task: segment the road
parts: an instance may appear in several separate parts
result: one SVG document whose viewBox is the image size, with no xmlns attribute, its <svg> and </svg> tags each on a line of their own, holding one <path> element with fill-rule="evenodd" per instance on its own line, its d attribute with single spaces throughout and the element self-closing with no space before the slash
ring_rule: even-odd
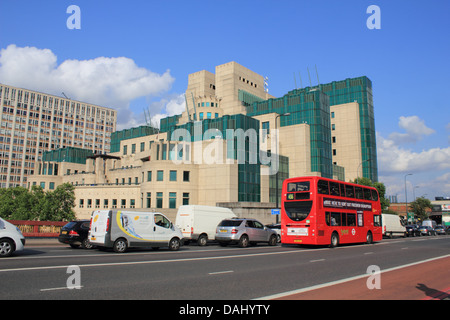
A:
<svg viewBox="0 0 450 320">
<path fill-rule="evenodd" d="M 0 299 L 71 299 L 111 299 L 202 300 L 299 299 L 425 299 L 439 297 L 443 298 L 450 287 L 450 278 L 448 271 L 450 264 L 450 235 L 429 237 L 388 239 L 372 245 L 354 245 L 342 246 L 334 249 L 315 247 L 278 246 L 272 247 L 260 245 L 244 249 L 233 246 L 223 248 L 217 245 L 202 247 L 192 245 L 183 247 L 177 252 L 166 251 L 137 250 L 119 254 L 109 251 L 74 249 L 65 246 L 43 247 L 29 247 L 12 257 L 0 259 Z M 367 279 L 373 274 L 367 271 L 370 265 L 380 269 L 381 288 L 367 289 Z M 334 290 L 336 285 L 344 285 L 347 295 L 342 295 L 342 290 Z M 69 290 L 67 285 L 80 287 Z M 354 281 L 359 282 L 358 286 L 353 286 Z M 402 285 L 406 292 L 399 289 Z M 71 265 L 77 267 L 68 270 Z"/>
</svg>

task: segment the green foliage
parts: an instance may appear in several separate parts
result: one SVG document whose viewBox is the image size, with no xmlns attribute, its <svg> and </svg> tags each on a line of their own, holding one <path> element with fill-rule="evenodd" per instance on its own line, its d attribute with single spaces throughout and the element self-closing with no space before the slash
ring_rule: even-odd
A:
<svg viewBox="0 0 450 320">
<path fill-rule="evenodd" d="M 53 191 L 49 191 L 45 192 L 40 186 L 33 186 L 30 191 L 22 187 L 6 188 L 0 189 L 0 217 L 10 220 L 30 220 L 53 221 L 69 221 L 75 219 L 75 213 L 73 209 L 75 205 L 74 187 L 70 183 L 66 183 L 59 186 Z"/>
<path fill-rule="evenodd" d="M 378 191 L 380 197 L 380 201 L 382 212 L 384 212 L 388 209 L 390 205 L 390 201 L 389 200 L 385 198 L 386 192 L 386 188 L 383 182 L 371 182 L 373 181 L 368 178 L 362 177 L 349 182 L 372 187 L 375 187 Z"/>
<path fill-rule="evenodd" d="M 414 212 L 415 217 L 423 221 L 424 220 L 428 218 L 428 213 L 427 215 L 426 210 L 427 208 L 432 209 L 432 205 L 430 200 L 423 197 L 419 197 L 414 201 L 409 204 L 409 209 L 413 212 Z"/>
</svg>

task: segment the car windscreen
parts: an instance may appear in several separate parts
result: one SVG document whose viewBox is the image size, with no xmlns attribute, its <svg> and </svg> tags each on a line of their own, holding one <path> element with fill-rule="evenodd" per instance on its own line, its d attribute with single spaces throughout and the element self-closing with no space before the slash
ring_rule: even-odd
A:
<svg viewBox="0 0 450 320">
<path fill-rule="evenodd" d="M 242 222 L 242 220 L 223 220 L 219 225 L 219 226 L 224 227 L 235 227 L 239 226 Z"/>
<path fill-rule="evenodd" d="M 75 223 L 77 222 L 73 221 L 71 222 L 70 222 L 65 225 L 64 225 L 62 229 L 71 229 L 77 224 Z"/>
</svg>

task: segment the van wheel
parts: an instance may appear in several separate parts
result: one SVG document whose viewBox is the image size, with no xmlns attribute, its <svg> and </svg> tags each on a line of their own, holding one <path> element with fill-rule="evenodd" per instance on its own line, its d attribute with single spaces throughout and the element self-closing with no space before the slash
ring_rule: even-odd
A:
<svg viewBox="0 0 450 320">
<path fill-rule="evenodd" d="M 15 246 L 13 241 L 9 239 L 1 239 L 0 242 L 0 257 L 8 257 L 12 255 L 15 250 Z"/>
<path fill-rule="evenodd" d="M 373 242 L 373 236 L 371 232 L 369 231 L 367 234 L 366 239 L 366 243 L 368 244 L 372 244 Z"/>
<path fill-rule="evenodd" d="M 169 250 L 174 251 L 175 251 L 179 250 L 180 246 L 180 240 L 177 238 L 172 238 L 169 243 Z"/>
<path fill-rule="evenodd" d="M 200 246 L 206 246 L 207 244 L 208 239 L 207 235 L 203 234 L 202 235 L 201 234 L 197 240 L 197 244 Z"/>
<path fill-rule="evenodd" d="M 249 244 L 249 239 L 247 235 L 242 235 L 240 239 L 239 240 L 239 247 L 244 248 L 248 246 Z"/>
<path fill-rule="evenodd" d="M 118 239 L 114 242 L 113 249 L 116 253 L 124 253 L 127 249 L 128 245 L 126 240 L 122 238 Z"/>
<path fill-rule="evenodd" d="M 330 248 L 334 248 L 338 246 L 339 244 L 339 237 L 337 233 L 335 232 L 333 232 L 331 236 Z"/>
</svg>

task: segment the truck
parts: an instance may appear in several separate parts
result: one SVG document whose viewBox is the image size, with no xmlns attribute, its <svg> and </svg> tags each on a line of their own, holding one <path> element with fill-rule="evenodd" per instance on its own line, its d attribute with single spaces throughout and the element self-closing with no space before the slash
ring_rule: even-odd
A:
<svg viewBox="0 0 450 320">
<path fill-rule="evenodd" d="M 114 252 L 121 253 L 126 252 L 129 247 L 150 247 L 156 250 L 162 247 L 168 247 L 169 250 L 176 251 L 183 245 L 183 236 L 180 230 L 165 216 L 161 213 L 151 212 L 139 212 L 116 210 L 97 210 L 92 212 L 90 223 L 89 240 L 92 245 L 105 248 L 113 248 Z"/>
<path fill-rule="evenodd" d="M 395 235 L 399 235 L 405 237 L 406 235 L 406 228 L 403 224 L 401 219 L 398 215 L 394 214 L 382 214 L 382 228 L 383 236 L 391 238 Z"/>
<path fill-rule="evenodd" d="M 220 207 L 197 205 L 183 205 L 179 207 L 175 221 L 175 225 L 182 231 L 185 242 L 196 241 L 199 246 L 204 246 L 210 241 L 215 240 L 216 230 L 217 225 L 223 220 L 238 217 L 229 209 Z"/>
</svg>

